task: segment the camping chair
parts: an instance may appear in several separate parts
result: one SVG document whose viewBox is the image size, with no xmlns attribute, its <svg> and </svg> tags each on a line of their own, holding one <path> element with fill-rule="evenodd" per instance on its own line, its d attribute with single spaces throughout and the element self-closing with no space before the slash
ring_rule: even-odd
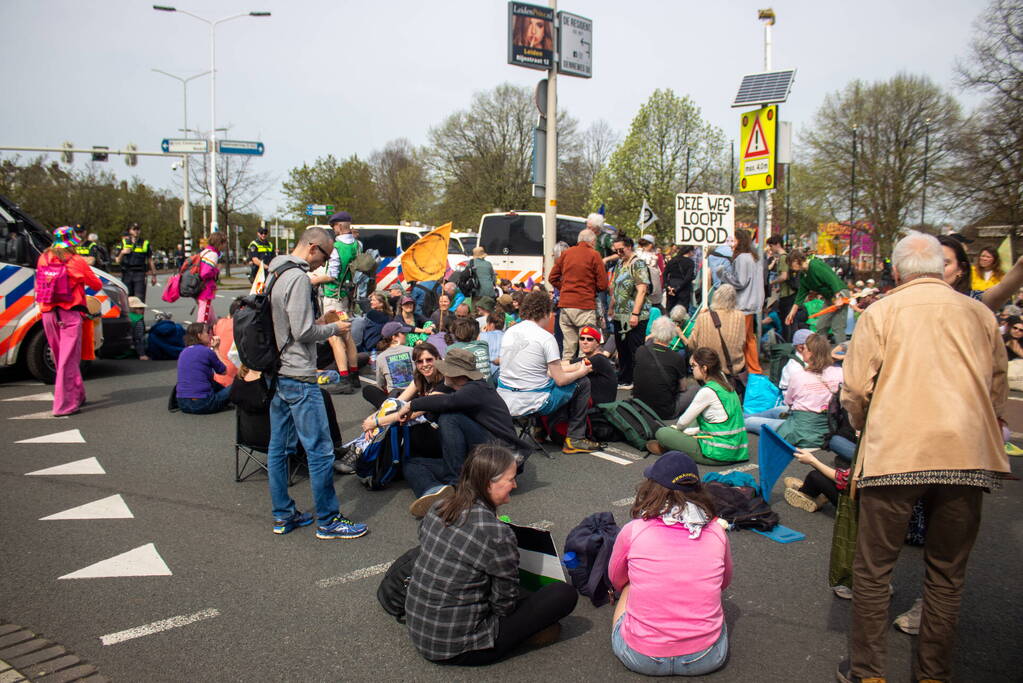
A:
<svg viewBox="0 0 1023 683">
<path fill-rule="evenodd" d="M 235 482 L 244 481 L 260 470 L 267 472 L 267 455 L 270 438 L 269 413 L 251 413 L 236 407 L 235 472 Z M 289 458 L 288 471 L 288 486 L 294 485 L 298 480 L 297 474 L 303 460 L 301 450 Z M 245 472 L 251 463 L 254 467 L 250 471 Z"/>
<path fill-rule="evenodd" d="M 541 451 L 549 460 L 554 458 L 533 435 L 533 428 L 539 424 L 538 419 L 539 415 L 538 411 L 512 417 L 514 425 L 517 431 L 517 436 L 519 440 L 528 444 L 531 446 L 530 452 L 535 451 Z"/>
</svg>

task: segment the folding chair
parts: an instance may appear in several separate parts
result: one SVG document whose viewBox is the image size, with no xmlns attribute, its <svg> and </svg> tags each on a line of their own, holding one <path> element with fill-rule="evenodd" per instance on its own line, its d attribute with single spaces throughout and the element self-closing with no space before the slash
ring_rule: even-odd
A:
<svg viewBox="0 0 1023 683">
<path fill-rule="evenodd" d="M 236 407 L 235 472 L 235 482 L 244 481 L 261 470 L 267 472 L 267 458 L 270 436 L 269 414 L 253 414 Z M 293 486 L 298 480 L 298 471 L 302 464 L 301 444 L 299 444 L 299 452 L 289 458 L 288 486 Z M 252 469 L 246 472 L 251 463 Z"/>
<path fill-rule="evenodd" d="M 535 412 L 512 417 L 513 423 L 517 430 L 517 436 L 519 440 L 531 445 L 531 451 L 540 451 L 550 459 L 554 458 L 532 434 L 533 427 L 537 425 L 536 417 L 540 415 Z"/>
</svg>

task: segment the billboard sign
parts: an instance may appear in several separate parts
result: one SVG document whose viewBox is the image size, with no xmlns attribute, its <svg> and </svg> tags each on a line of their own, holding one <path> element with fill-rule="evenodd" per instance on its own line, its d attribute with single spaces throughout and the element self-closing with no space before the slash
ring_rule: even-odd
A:
<svg viewBox="0 0 1023 683">
<path fill-rule="evenodd" d="M 592 78 L 592 47 L 593 21 L 587 18 L 566 12 L 559 12 L 560 28 L 558 35 L 559 48 L 558 53 L 559 58 L 558 71 L 563 74 L 587 78 Z"/>
<path fill-rule="evenodd" d="M 548 70 L 554 66 L 554 10 L 546 7 L 516 2 L 509 2 L 508 39 L 508 63 L 514 65 L 535 69 Z"/>
</svg>

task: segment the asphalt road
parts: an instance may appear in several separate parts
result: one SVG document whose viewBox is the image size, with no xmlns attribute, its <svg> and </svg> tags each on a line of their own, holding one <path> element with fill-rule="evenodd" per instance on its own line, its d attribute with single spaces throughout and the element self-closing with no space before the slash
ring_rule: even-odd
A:
<svg viewBox="0 0 1023 683">
<path fill-rule="evenodd" d="M 402 481 L 382 492 L 367 492 L 353 477 L 337 477 L 343 513 L 370 526 L 370 535 L 351 541 L 317 541 L 310 526 L 285 536 L 272 535 L 268 492 L 263 475 L 235 484 L 233 474 L 234 413 L 200 416 L 166 412 L 166 403 L 176 372 L 171 362 L 98 361 L 86 378 L 89 403 L 80 414 L 64 419 L 15 419 L 50 408 L 46 401 L 10 401 L 50 390 L 10 371 L 0 376 L 0 506 L 2 510 L 0 616 L 71 648 L 112 680 L 531 680 L 545 678 L 575 681 L 633 678 L 609 651 L 611 607 L 595 609 L 584 599 L 564 624 L 563 641 L 479 670 L 458 670 L 423 661 L 410 645 L 403 627 L 380 609 L 375 597 L 380 567 L 416 543 L 417 522 L 406 512 L 413 495 Z M 844 652 L 851 604 L 833 597 L 825 582 L 833 516 L 831 509 L 810 515 L 783 502 L 779 484 L 771 499 L 784 524 L 806 534 L 806 540 L 784 546 L 748 531 L 730 533 L 736 575 L 724 598 L 731 644 L 730 664 L 707 680 L 829 681 Z M 972 556 L 960 619 L 956 669 L 958 681 L 1019 681 L 1023 663 L 1017 635 L 1023 616 L 1019 575 L 1023 526 L 1019 518 L 1023 493 L 1019 482 L 1007 482 L 1005 488 L 986 497 L 984 522 Z M 588 455 L 563 456 L 557 451 L 553 458 L 532 457 L 505 512 L 516 522 L 549 524 L 558 543 L 588 513 L 611 509 L 621 525 L 645 464 L 625 458 L 625 465 Z M 892 617 L 908 608 L 921 591 L 921 550 L 905 547 L 895 575 Z M 135 556 L 158 575 L 75 579 L 58 578 L 141 547 Z M 41 520 L 46 516 L 119 494 L 132 518 Z M 913 637 L 889 631 L 890 681 L 908 680 Z M 333 397 L 344 435 L 352 435 L 370 407 L 358 395 Z M 29 472 L 95 457 L 104 474 L 25 476 Z M 78 429 L 85 443 L 17 444 L 19 440 Z M 177 321 L 191 319 L 186 305 L 164 305 L 153 292 L 151 306 L 173 312 Z M 301 509 L 312 508 L 307 479 L 291 488 Z M 177 617 L 180 625 L 147 635 L 136 628 Z M 1012 401 L 1012 428 L 1023 432 L 1023 403 Z M 796 463 L 785 474 L 801 476 L 807 469 Z M 638 457 L 626 445 L 613 455 Z M 1013 459 L 1014 472 L 1023 474 L 1022 459 Z"/>
</svg>

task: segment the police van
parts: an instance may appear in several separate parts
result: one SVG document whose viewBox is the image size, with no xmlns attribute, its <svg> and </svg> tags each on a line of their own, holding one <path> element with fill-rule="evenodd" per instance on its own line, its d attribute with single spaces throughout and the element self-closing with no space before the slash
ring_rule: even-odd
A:
<svg viewBox="0 0 1023 683">
<path fill-rule="evenodd" d="M 543 242 L 545 214 L 534 212 L 485 213 L 481 218 L 478 235 L 479 243 L 487 253 L 487 259 L 493 266 L 498 280 L 507 279 L 513 283 L 542 280 L 544 271 L 543 256 Z M 556 232 L 556 241 L 575 246 L 579 232 L 586 227 L 586 218 L 563 215 L 557 215 Z"/>
<path fill-rule="evenodd" d="M 53 241 L 52 233 L 22 211 L 12 202 L 0 194 L 0 367 L 22 365 L 36 378 L 46 382 L 53 382 L 56 369 L 43 329 L 40 312 L 35 302 L 35 269 L 39 256 Z M 104 286 L 98 291 L 87 287 L 85 292 L 99 302 L 102 319 L 101 334 L 96 335 L 97 355 L 101 357 L 114 357 L 132 350 L 132 336 L 127 304 L 127 289 L 121 281 L 108 273 L 92 267 Z"/>
</svg>

